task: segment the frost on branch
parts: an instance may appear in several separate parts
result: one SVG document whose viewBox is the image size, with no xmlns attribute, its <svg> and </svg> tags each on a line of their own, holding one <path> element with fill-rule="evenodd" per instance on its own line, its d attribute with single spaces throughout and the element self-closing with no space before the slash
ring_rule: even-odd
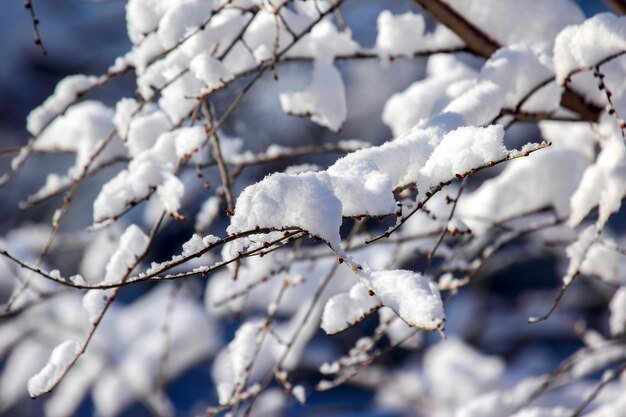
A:
<svg viewBox="0 0 626 417">
<path fill-rule="evenodd" d="M 52 352 L 48 361 L 42 370 L 30 379 L 28 383 L 28 391 L 31 397 L 35 398 L 49 391 L 67 370 L 77 354 L 79 353 L 80 349 L 79 343 L 73 340 L 69 340 L 57 346 Z"/>
</svg>

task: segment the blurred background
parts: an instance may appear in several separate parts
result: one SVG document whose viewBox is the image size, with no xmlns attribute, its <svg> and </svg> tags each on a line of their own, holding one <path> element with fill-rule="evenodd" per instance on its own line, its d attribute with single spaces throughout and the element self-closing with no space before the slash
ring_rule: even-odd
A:
<svg viewBox="0 0 626 417">
<path fill-rule="evenodd" d="M 125 1 L 38 0 L 34 4 L 39 18 L 41 35 L 48 53 L 46 57 L 34 43 L 31 18 L 20 0 L 0 0 L 0 172 L 4 172 L 18 148 L 29 141 L 24 122 L 28 113 L 52 93 L 58 81 L 71 74 L 103 74 L 116 58 L 130 49 L 125 20 Z M 274 81 L 268 74 L 256 85 L 224 128 L 225 133 L 243 140 L 245 150 L 262 151 L 271 144 L 328 143 L 343 139 L 358 139 L 378 145 L 392 137 L 391 131 L 381 120 L 382 109 L 389 96 L 424 76 L 425 59 L 398 59 L 383 67 L 366 60 L 338 63 L 346 84 L 348 119 L 340 133 L 334 133 L 305 119 L 286 116 L 280 107 L 278 96 L 281 92 L 303 88 L 309 81 L 308 64 L 291 64 L 278 68 L 279 82 Z M 536 327 L 503 344 L 501 336 L 513 322 L 526 320 L 527 313 L 515 305 L 526 303 L 519 296 L 533 297 L 528 288 L 540 290 L 553 287 L 558 279 L 558 267 L 552 259 L 539 259 L 515 268 L 503 268 L 487 282 L 478 282 L 446 306 L 449 322 L 446 327 L 451 335 L 468 323 L 454 320 L 464 312 L 482 309 L 480 313 L 490 317 L 489 326 L 476 334 L 473 341 L 482 352 L 500 355 L 511 360 L 510 367 L 528 373 L 549 371 L 582 344 L 569 330 L 570 323 L 553 322 Z M 19 210 L 18 203 L 41 186 L 49 172 L 64 172 L 73 162 L 73 157 L 61 155 L 34 155 L 8 185 L 0 189 L 0 237 L 19 227 L 40 223 L 49 223 L 55 209 L 63 203 L 59 197 L 25 211 Z M 308 407 L 290 406 L 286 414 L 296 416 L 383 416 L 406 415 L 401 412 L 378 411 L 370 406 L 375 394 L 370 390 L 345 386 L 325 393 L 312 393 Z M 376 36 L 376 20 L 383 6 L 395 14 L 419 10 L 411 0 L 348 0 L 341 10 L 355 40 L 365 47 L 373 46 Z M 180 415 L 195 415 L 204 405 L 216 402 L 209 365 L 205 365 L 184 374 L 168 387 L 168 391 Z M 63 226 L 62 232 L 82 229 L 92 221 L 91 204 L 100 187 L 116 171 L 114 167 L 89 180 L 87 187 L 83 187 Z M 104 90 L 95 92 L 92 97 L 112 106 L 121 98 L 134 96 L 135 85 L 133 75 L 126 75 L 110 83 Z M 162 259 L 171 256 L 194 231 L 193 224 L 167 228 L 155 257 Z M 5 411 L 4 416 L 41 416 L 40 402 L 23 402 Z M 537 129 L 520 123 L 508 133 L 507 141 L 512 144 L 536 138 Z M 577 2 L 588 16 L 607 10 L 601 0 L 578 0 Z M 136 286 L 122 293 L 121 303 L 134 300 L 150 287 Z M 238 90 L 236 85 L 217 97 L 216 107 L 228 105 Z M 241 188 L 267 171 L 250 169 L 238 183 Z M 143 407 L 137 404 L 125 410 L 124 417 L 149 415 Z M 88 416 L 94 413 L 88 396 L 82 403 L 76 416 Z M 305 162 L 328 166 L 336 156 L 318 156 Z M 589 308 L 580 312 L 589 320 L 601 320 L 594 313 L 595 306 L 590 302 Z M 77 262 L 70 252 L 55 261 L 61 266 Z M 406 353 L 398 350 L 383 361 L 402 361 Z M 376 327 L 373 321 L 354 331 L 366 333 Z M 508 313 L 497 317 L 489 316 L 490 309 Z M 199 195 L 198 201 L 189 205 L 197 210 L 203 200 Z M 342 336 L 347 341 L 353 339 L 354 333 Z M 228 220 L 223 216 L 220 220 L 222 228 Z M 6 358 L 0 358 L 0 369 L 4 366 Z M 549 339 L 545 337 L 546 331 L 553 333 Z"/>
</svg>

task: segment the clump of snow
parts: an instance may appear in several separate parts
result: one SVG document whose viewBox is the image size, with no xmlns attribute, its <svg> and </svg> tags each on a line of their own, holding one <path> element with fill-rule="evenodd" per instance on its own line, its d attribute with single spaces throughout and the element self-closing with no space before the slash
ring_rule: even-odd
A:
<svg viewBox="0 0 626 417">
<path fill-rule="evenodd" d="M 339 131 L 347 115 L 344 84 L 340 73 L 332 63 L 324 63 L 315 61 L 313 72 L 313 79 L 311 84 L 304 92 L 296 92 L 284 93 L 280 95 L 280 101 L 283 111 L 290 114 L 302 116 L 310 116 L 313 121 L 334 131 Z"/>
<path fill-rule="evenodd" d="M 137 257 L 141 255 L 146 249 L 150 239 L 142 232 L 140 228 L 133 224 L 129 226 L 120 238 L 117 249 L 111 256 L 110 260 L 105 267 L 105 277 L 100 284 L 113 284 L 121 282 L 130 272 L 137 261 Z M 96 323 L 109 302 L 113 294 L 113 290 L 89 290 L 84 296 L 82 302 L 84 308 L 87 312 L 89 319 L 91 323 Z"/>
<path fill-rule="evenodd" d="M 536 46 L 525 44 L 515 44 L 508 47 L 499 49 L 481 68 L 480 79 L 491 81 L 499 86 L 504 96 L 504 101 L 503 105 L 514 110 L 521 100 L 540 83 L 553 77 L 551 52 L 547 51 L 544 45 Z M 521 108 L 527 111 L 542 112 L 555 110 L 559 106 L 561 94 L 561 87 L 553 83 L 537 91 Z"/>
<path fill-rule="evenodd" d="M 390 308 L 409 325 L 418 328 L 428 330 L 435 330 L 443 325 L 445 318 L 443 307 L 443 303 L 436 284 L 427 276 L 408 270 L 385 270 L 383 271 L 373 271 L 369 274 L 364 272 L 359 274 L 362 282 L 370 288 L 381 301 L 383 305 Z"/>
<path fill-rule="evenodd" d="M 622 199 L 626 193 L 626 148 L 621 138 L 611 137 L 604 144 L 602 150 L 598 156 L 596 162 L 588 167 L 583 176 L 578 187 L 571 198 L 571 215 L 568 223 L 572 226 L 578 226 L 593 207 L 599 206 L 599 214 L 597 222 L 598 227 L 602 227 L 611 215 L 620 208 Z"/>
<path fill-rule="evenodd" d="M 351 32 L 348 28 L 339 32 L 331 20 L 323 20 L 314 27 L 309 35 L 305 36 L 300 40 L 288 51 L 287 56 L 296 56 L 315 57 L 315 59 L 325 62 L 329 62 L 335 57 L 341 55 L 350 55 L 355 53 L 359 50 L 359 46 L 352 38 Z M 257 55 L 256 49 L 254 54 Z"/>
<path fill-rule="evenodd" d="M 195 226 L 196 230 L 201 231 L 207 229 L 217 217 L 219 213 L 221 199 L 217 197 L 213 196 L 205 201 L 202 205 L 196 217 L 196 221 Z"/>
<path fill-rule="evenodd" d="M 81 348 L 78 342 L 74 340 L 69 340 L 58 345 L 52 352 L 48 361 L 42 370 L 28 380 L 28 391 L 30 396 L 35 398 L 49 391 L 57 382 L 67 370 L 76 356 L 79 354 Z"/>
<path fill-rule="evenodd" d="M 380 299 L 374 295 L 370 295 L 368 289 L 365 285 L 358 283 L 352 287 L 348 293 L 341 293 L 334 296 L 328 300 L 324 308 L 321 325 L 322 329 L 328 334 L 335 334 L 347 329 L 367 316 L 380 307 Z"/>
<path fill-rule="evenodd" d="M 447 0 L 446 3 L 462 16 L 501 45 L 509 45 L 517 43 L 522 39 L 529 44 L 537 44 L 545 42 L 551 43 L 561 29 L 569 25 L 582 22 L 585 18 L 584 14 L 576 4 L 568 0 L 528 0 L 521 2 L 517 0 L 482 0 L 478 2 L 471 0 Z"/>
<path fill-rule="evenodd" d="M 212 0 L 186 0 L 179 2 L 168 2 L 171 6 L 163 15 L 159 21 L 157 34 L 163 46 L 168 49 L 173 47 L 179 42 L 194 28 L 199 26 L 209 15 L 215 2 Z"/>
<path fill-rule="evenodd" d="M 176 148 L 176 143 L 174 135 L 166 133 L 161 135 L 153 147 L 134 158 L 129 164 L 127 169 L 120 172 L 102 187 L 100 193 L 94 202 L 94 221 L 99 222 L 112 216 L 117 215 L 138 199 L 146 197 L 152 189 L 156 189 L 164 207 L 172 213 L 177 214 L 184 188 L 182 183 L 173 174 L 179 161 Z"/>
<path fill-rule="evenodd" d="M 27 118 L 27 128 L 30 133 L 34 135 L 39 135 L 46 126 L 57 116 L 63 113 L 69 105 L 78 99 L 77 94 L 97 84 L 99 80 L 97 76 L 73 75 L 65 78 L 59 82 L 55 89 L 55 91 L 43 104 L 31 111 Z"/>
<path fill-rule="evenodd" d="M 595 225 L 588 225 L 580 234 L 577 239 L 567 247 L 566 252 L 569 259 L 569 264 L 564 280 L 564 285 L 569 285 L 574 277 L 577 275 L 591 247 L 597 239 L 599 232 Z"/>
<path fill-rule="evenodd" d="M 503 360 L 494 356 L 484 356 L 459 339 L 452 337 L 436 344 L 427 351 L 424 358 L 424 373 L 428 382 L 428 388 L 432 397 L 450 404 L 460 405 L 474 397 L 478 394 L 494 387 L 495 383 L 504 371 L 505 367 Z"/>
<path fill-rule="evenodd" d="M 280 173 L 268 176 L 263 180 L 246 188 L 240 195 L 237 200 L 235 213 L 227 230 L 230 234 L 259 227 L 272 227 L 279 228 L 300 227 L 312 234 L 322 238 L 338 249 L 340 240 L 339 229 L 342 220 L 341 203 L 334 194 L 328 174 L 324 173 L 305 173 L 292 176 Z"/>
<path fill-rule="evenodd" d="M 205 84 L 207 88 L 206 93 L 223 86 L 227 82 L 232 80 L 234 76 L 224 65 L 223 63 L 212 56 L 208 50 L 193 59 L 190 64 L 190 69 L 195 76 Z"/>
<path fill-rule="evenodd" d="M 586 158 L 575 150 L 550 148 L 536 153 L 532 157 L 511 161 L 497 177 L 486 181 L 475 191 L 464 196 L 459 203 L 459 211 L 462 217 L 469 225 L 474 232 L 484 227 L 480 220 L 487 219 L 491 222 L 503 221 L 547 207 L 553 207 L 560 216 L 568 215 L 570 209 L 569 200 L 572 194 L 577 187 L 583 172 L 587 165 Z M 550 178 L 550 183 L 545 179 Z"/>
<path fill-rule="evenodd" d="M 555 40 L 554 51 L 554 63 L 557 81 L 562 84 L 571 72 L 577 69 L 584 69 L 593 67 L 602 60 L 612 55 L 626 50 L 626 17 L 619 17 L 611 13 L 602 13 L 594 16 L 579 25 L 568 26 L 558 34 Z"/>
<path fill-rule="evenodd" d="M 462 174 L 475 167 L 479 167 L 506 157 L 507 151 L 503 144 L 504 130 L 500 125 L 492 126 L 484 128 L 462 127 L 451 132 L 446 135 L 432 153 L 424 166 L 420 171 L 416 183 L 420 194 L 429 191 L 430 187 L 448 180 L 457 174 Z"/>
<path fill-rule="evenodd" d="M 479 126 L 488 124 L 499 114 L 504 102 L 504 97 L 502 89 L 496 84 L 490 81 L 486 80 L 477 83 L 457 98 L 452 101 L 443 109 L 442 113 L 455 113 L 461 115 L 467 125 Z"/>
<path fill-rule="evenodd" d="M 293 395 L 300 404 L 306 404 L 306 393 L 304 388 L 302 385 L 298 385 L 293 387 L 292 392 Z"/>
<path fill-rule="evenodd" d="M 234 385 L 242 384 L 246 373 L 252 362 L 256 348 L 257 340 L 261 331 L 262 321 L 248 321 L 241 326 L 237 331 L 234 338 L 228 345 L 228 354 L 232 371 L 234 377 L 233 381 Z"/>
<path fill-rule="evenodd" d="M 119 121 L 118 134 L 122 137 L 126 139 L 126 144 L 131 155 L 135 157 L 152 148 L 160 135 L 170 130 L 172 125 L 169 119 L 165 113 L 157 109 L 156 106 L 149 106 L 143 113 L 132 118 L 130 122 L 127 131 L 119 128 L 123 127 L 125 120 L 129 118 L 128 114 L 124 115 L 123 112 L 129 112 L 132 108 L 132 103 L 126 101 L 126 104 L 116 106 L 116 117 Z"/>
<path fill-rule="evenodd" d="M 469 79 L 476 77 L 476 71 L 451 54 L 435 54 L 428 58 L 425 78 L 415 82 L 402 92 L 394 94 L 387 100 L 383 112 L 382 119 L 393 131 L 397 135 L 407 132 L 421 120 L 428 118 L 435 113 L 441 110 L 441 102 L 447 98 L 447 92 L 456 81 Z"/>
<path fill-rule="evenodd" d="M 461 417 L 493 417 L 508 416 L 515 412 L 521 406 L 527 403 L 546 381 L 546 378 L 531 378 L 523 380 L 511 389 L 491 391 L 483 395 L 471 400 L 458 409 L 456 416 Z M 543 417 L 543 414 L 538 415 Z"/>
<path fill-rule="evenodd" d="M 420 41 L 424 34 L 425 28 L 425 22 L 423 16 L 409 12 L 394 17 L 390 11 L 386 10 L 380 13 L 377 19 L 378 35 L 376 41 L 376 49 L 395 55 L 403 55 L 410 56 L 420 48 Z"/>
<path fill-rule="evenodd" d="M 610 327 L 612 335 L 620 335 L 626 333 L 626 287 L 621 285 L 612 298 L 610 305 Z"/>
</svg>

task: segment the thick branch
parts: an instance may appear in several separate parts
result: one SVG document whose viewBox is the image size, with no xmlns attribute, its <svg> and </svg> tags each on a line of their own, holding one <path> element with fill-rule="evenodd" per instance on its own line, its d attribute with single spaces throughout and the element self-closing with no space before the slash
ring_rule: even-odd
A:
<svg viewBox="0 0 626 417">
<path fill-rule="evenodd" d="M 418 4 L 428 12 L 438 21 L 447 27 L 451 30 L 464 41 L 469 49 L 476 54 L 487 59 L 501 46 L 498 42 L 492 39 L 479 28 L 474 25 L 449 6 L 440 0 L 415 0 Z M 561 106 L 578 114 L 586 121 L 597 122 L 602 109 L 592 103 L 587 102 L 580 94 L 566 87 L 561 99 Z"/>
</svg>

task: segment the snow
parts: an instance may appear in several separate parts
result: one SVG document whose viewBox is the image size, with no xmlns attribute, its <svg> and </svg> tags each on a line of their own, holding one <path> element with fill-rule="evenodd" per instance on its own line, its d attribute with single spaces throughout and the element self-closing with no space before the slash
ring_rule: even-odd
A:
<svg viewBox="0 0 626 417">
<path fill-rule="evenodd" d="M 455 82 L 476 77 L 476 71 L 451 54 L 435 54 L 428 58 L 425 78 L 412 84 L 402 92 L 394 94 L 388 99 L 383 110 L 382 119 L 392 130 L 395 135 L 399 135 L 408 131 L 421 120 L 439 112 L 442 108 L 438 108 L 446 97 L 447 93 Z"/>
<path fill-rule="evenodd" d="M 479 167 L 506 157 L 507 151 L 503 144 L 504 130 L 502 126 L 498 125 L 479 129 L 472 127 L 462 127 L 448 133 L 434 150 L 422 169 L 420 169 L 416 183 L 418 190 L 421 194 L 429 191 L 431 187 L 448 180 L 457 174 L 462 174 L 475 167 Z"/>
<path fill-rule="evenodd" d="M 163 46 L 168 49 L 172 48 L 179 42 L 194 28 L 198 27 L 210 14 L 215 1 L 199 0 L 187 0 L 179 2 L 171 2 L 172 6 L 165 12 L 159 21 L 157 32 L 159 38 Z"/>
<path fill-rule="evenodd" d="M 614 295 L 610 303 L 610 327 L 612 335 L 620 335 L 626 332 L 626 286 L 621 286 Z"/>
<path fill-rule="evenodd" d="M 470 220 L 489 219 L 490 223 L 506 220 L 547 207 L 553 207 L 559 216 L 568 215 L 570 208 L 569 200 L 578 183 L 587 164 L 586 158 L 577 151 L 566 149 L 549 148 L 536 153 L 527 158 L 522 158 L 508 163 L 505 168 L 497 177 L 487 180 L 475 191 L 465 195 L 458 205 L 461 216 L 474 232 L 484 228 L 484 224 Z M 545 181 L 548 177 L 552 181 Z"/>
<path fill-rule="evenodd" d="M 553 76 L 551 52 L 543 45 L 530 45 L 521 43 L 500 49 L 490 57 L 481 69 L 479 76 L 481 80 L 493 82 L 499 86 L 504 97 L 503 106 L 514 110 L 523 98 L 538 85 Z M 540 90 L 527 101 L 522 108 L 524 111 L 539 112 L 552 111 L 558 109 L 561 96 L 561 88 L 554 83 Z"/>
<path fill-rule="evenodd" d="M 479 126 L 489 124 L 499 113 L 504 104 L 504 95 L 502 89 L 496 84 L 490 81 L 480 81 L 461 95 L 452 101 L 443 109 L 442 113 L 454 113 L 462 116 L 466 125 L 470 125 Z"/>
<path fill-rule="evenodd" d="M 304 91 L 300 92 L 281 93 L 280 98 L 280 103 L 282 108 L 286 113 L 301 116 L 310 116 L 313 121 L 334 131 L 339 131 L 347 116 L 347 109 L 346 105 L 344 84 L 341 75 L 332 63 L 316 62 L 314 63 L 312 84 Z"/>
<path fill-rule="evenodd" d="M 170 173 L 163 173 L 164 179 L 162 183 L 157 186 L 157 194 L 164 208 L 168 213 L 177 214 L 181 206 L 181 200 L 184 194 L 184 185 L 178 177 Z"/>
<path fill-rule="evenodd" d="M 40 136 L 35 145 L 35 150 L 58 152 L 74 152 L 76 156 L 73 167 L 69 168 L 68 175 L 76 177 L 91 158 L 93 153 L 100 143 L 112 133 L 114 128 L 112 121 L 114 114 L 110 108 L 99 102 L 89 100 L 77 104 L 68 109 L 65 113 L 54 120 Z M 118 142 L 114 142 L 105 149 L 96 160 L 100 162 L 124 153 Z"/>
<path fill-rule="evenodd" d="M 304 388 L 302 385 L 298 385 L 293 387 L 292 392 L 293 395 L 301 405 L 306 403 L 306 393 Z"/>
<path fill-rule="evenodd" d="M 321 324 L 322 329 L 328 334 L 336 334 L 348 328 L 362 320 L 368 315 L 380 307 L 380 300 L 378 297 L 369 295 L 369 290 L 365 285 L 358 283 L 352 287 L 348 293 L 341 293 L 334 296 L 328 300 L 324 308 Z"/>
<path fill-rule="evenodd" d="M 528 403 L 536 391 L 540 389 L 545 382 L 545 378 L 538 377 L 525 379 L 520 382 L 512 389 L 492 391 L 469 401 L 456 412 L 455 417 L 494 417 L 507 416 L 511 415 L 522 406 Z"/>
<path fill-rule="evenodd" d="M 566 252 L 569 259 L 569 265 L 566 274 L 563 279 L 564 281 L 564 285 L 569 285 L 580 269 L 588 253 L 590 248 L 596 240 L 598 238 L 599 232 L 595 225 L 589 225 L 581 232 L 576 240 L 567 247 Z"/>
<path fill-rule="evenodd" d="M 136 200 L 146 197 L 153 187 L 158 188 L 164 184 L 162 192 L 158 193 L 165 208 L 171 210 L 179 208 L 179 200 L 182 195 L 181 190 L 182 183 L 173 182 L 172 175 L 178 162 L 175 140 L 170 134 L 166 133 L 159 137 L 156 143 L 153 147 L 134 158 L 129 164 L 127 169 L 121 171 L 104 185 L 94 203 L 94 221 L 99 222 L 112 216 L 116 216 Z M 171 212 L 176 215 L 176 210 Z"/>
<path fill-rule="evenodd" d="M 478 352 L 461 340 L 455 337 L 451 337 L 436 344 L 427 351 L 424 357 L 424 374 L 428 382 L 428 389 L 432 397 L 449 405 L 461 404 L 473 398 L 479 393 L 495 387 L 496 382 L 504 371 L 504 361 L 497 356 L 487 356 Z"/>
<path fill-rule="evenodd" d="M 571 198 L 571 213 L 568 223 L 572 227 L 581 223 L 593 207 L 599 206 L 597 224 L 601 228 L 612 214 L 620 209 L 622 199 L 626 193 L 626 148 L 620 137 L 610 137 L 605 143 L 594 164 L 590 165 L 584 173 L 579 186 Z"/>
<path fill-rule="evenodd" d="M 299 227 L 327 241 L 337 250 L 340 246 L 339 228 L 341 224 L 341 203 L 333 193 L 330 179 L 327 173 L 305 173 L 292 176 L 280 173 L 269 175 L 260 182 L 247 187 L 238 197 L 235 209 L 235 213 L 228 228 L 228 233 L 235 233 L 260 227 L 272 227 L 279 228 Z"/>
<path fill-rule="evenodd" d="M 423 38 L 425 29 L 424 16 L 408 12 L 394 17 L 390 11 L 384 10 L 379 15 L 377 19 L 378 35 L 376 41 L 376 49 L 386 52 L 392 55 L 404 55 L 409 56 L 420 49 L 421 38 Z"/>
<path fill-rule="evenodd" d="M 242 384 L 254 357 L 254 353 L 256 349 L 257 340 L 261 331 L 262 321 L 249 321 L 243 324 L 237 331 L 234 338 L 228 345 L 228 354 L 234 378 L 233 381 L 234 385 L 238 385 Z"/>
<path fill-rule="evenodd" d="M 69 105 L 78 99 L 77 94 L 78 93 L 96 85 L 99 81 L 98 77 L 82 75 L 73 75 L 65 78 L 58 83 L 53 94 L 41 105 L 30 112 L 27 118 L 27 128 L 30 133 L 34 135 L 39 135 L 48 124 L 57 116 L 63 113 Z"/>
<path fill-rule="evenodd" d="M 113 284 L 121 282 L 130 273 L 131 269 L 137 261 L 137 257 L 141 255 L 146 249 L 150 239 L 143 233 L 139 227 L 133 224 L 129 226 L 121 236 L 116 251 L 111 255 L 110 259 L 105 268 L 105 277 L 100 284 Z M 90 290 L 84 295 L 82 303 L 91 323 L 96 323 L 99 319 L 102 313 L 108 304 L 113 292 L 112 290 Z"/>
<path fill-rule="evenodd" d="M 172 128 L 172 124 L 166 114 L 155 107 L 157 106 L 150 106 L 142 114 L 133 118 L 129 125 L 128 131 L 117 129 L 120 136 L 126 138 L 126 144 L 132 157 L 135 157 L 152 148 L 161 134 L 167 132 Z M 132 109 L 132 104 L 128 103 L 120 108 L 120 112 L 125 110 L 128 111 Z M 129 118 L 125 117 L 120 114 L 119 118 Z M 116 108 L 116 117 L 118 113 L 118 108 Z"/>
<path fill-rule="evenodd" d="M 591 68 L 607 57 L 626 50 L 626 17 L 619 17 L 611 13 L 601 13 L 592 17 L 581 24 L 569 26 L 560 32 L 555 40 L 554 49 L 554 63 L 557 81 L 563 85 L 571 72 L 578 69 L 587 69 Z"/>
<path fill-rule="evenodd" d="M 190 69 L 195 76 L 205 84 L 207 88 L 204 93 L 207 93 L 223 86 L 234 78 L 234 76 L 222 63 L 222 62 L 213 57 L 207 50 L 193 59 L 190 64 Z"/>
<path fill-rule="evenodd" d="M 410 326 L 427 330 L 434 330 L 442 326 L 445 320 L 442 301 L 437 286 L 429 277 L 413 271 L 405 270 L 386 270 L 382 271 L 362 272 L 359 275 L 361 282 L 369 287 L 381 301 L 383 305 L 390 308 Z"/>
<path fill-rule="evenodd" d="M 45 393 L 51 389 L 68 369 L 74 359 L 79 353 L 81 349 L 80 344 L 74 340 L 69 340 L 58 345 L 52 352 L 48 361 L 41 371 L 28 380 L 28 391 L 30 396 L 35 398 Z"/>
<path fill-rule="evenodd" d="M 584 15 L 576 4 L 567 0 L 528 0 L 521 2 L 517 0 L 483 0 L 478 2 L 471 0 L 446 0 L 445 2 L 494 40 L 502 45 L 509 45 L 523 41 L 529 44 L 535 43 L 552 42 L 561 29 L 569 25 L 579 23 L 584 20 Z"/>
<path fill-rule="evenodd" d="M 211 225 L 215 218 L 219 215 L 221 200 L 220 198 L 213 196 L 205 201 L 202 205 L 196 217 L 195 229 L 199 231 L 205 230 Z"/>
<path fill-rule="evenodd" d="M 338 31 L 335 25 L 329 20 L 323 20 L 311 30 L 310 34 L 304 37 L 299 41 L 288 51 L 287 56 L 302 57 L 313 57 L 317 60 L 325 63 L 331 62 L 334 57 L 343 55 L 348 56 L 356 53 L 359 49 L 359 45 L 352 39 L 352 35 L 350 29 Z M 257 55 L 256 49 L 254 54 Z"/>
</svg>

